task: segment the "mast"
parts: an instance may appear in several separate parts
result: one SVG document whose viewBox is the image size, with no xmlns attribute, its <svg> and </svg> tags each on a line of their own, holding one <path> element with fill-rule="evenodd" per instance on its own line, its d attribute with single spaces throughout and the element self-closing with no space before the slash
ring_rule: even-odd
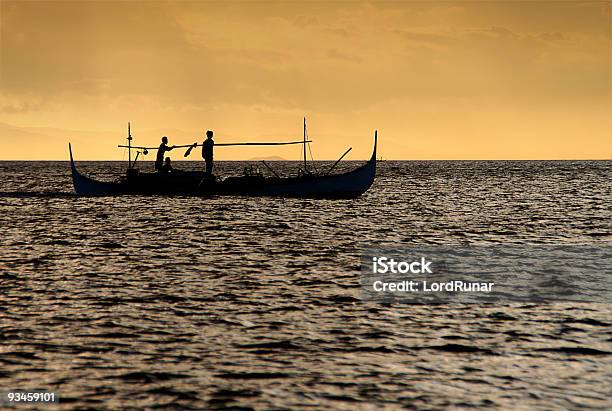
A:
<svg viewBox="0 0 612 411">
<path fill-rule="evenodd" d="M 132 141 L 131 131 L 130 122 L 128 122 L 128 139 L 127 137 L 128 143 L 128 169 L 132 168 L 131 157 L 131 139 Z"/>
<path fill-rule="evenodd" d="M 307 161 L 306 152 L 306 143 L 307 139 L 306 132 L 306 119 L 304 116 L 304 122 L 303 141 L 303 150 L 304 168 L 304 172 L 306 172 Z"/>
</svg>

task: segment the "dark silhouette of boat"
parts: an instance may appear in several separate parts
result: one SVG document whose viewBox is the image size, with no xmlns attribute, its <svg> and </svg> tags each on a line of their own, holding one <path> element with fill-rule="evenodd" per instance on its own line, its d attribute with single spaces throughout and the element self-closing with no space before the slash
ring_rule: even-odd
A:
<svg viewBox="0 0 612 411">
<path fill-rule="evenodd" d="M 130 166 L 125 176 L 115 182 L 98 181 L 79 172 L 74 161 L 70 143 L 69 148 L 73 183 L 76 194 L 91 196 L 135 194 L 140 195 L 179 195 L 202 196 L 215 195 L 291 197 L 306 198 L 355 198 L 367 191 L 374 181 L 376 169 L 376 156 L 377 134 L 375 134 L 373 153 L 367 163 L 351 171 L 340 174 L 319 174 L 305 173 L 292 177 L 267 177 L 260 174 L 228 177 L 220 180 L 206 175 L 204 171 L 198 172 L 144 173 Z"/>
</svg>

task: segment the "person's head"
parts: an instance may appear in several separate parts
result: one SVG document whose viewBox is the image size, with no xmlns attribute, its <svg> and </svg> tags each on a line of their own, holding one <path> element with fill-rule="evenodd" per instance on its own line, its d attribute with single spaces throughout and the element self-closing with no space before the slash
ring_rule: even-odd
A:
<svg viewBox="0 0 612 411">
<path fill-rule="evenodd" d="M 171 163 L 171 159 L 170 157 L 166 157 L 165 160 L 165 164 L 170 165 Z"/>
<path fill-rule="evenodd" d="M 213 136 L 213 131 L 209 130 L 206 133 L 207 138 L 211 139 Z"/>
<path fill-rule="evenodd" d="M 165 136 L 163 136 L 162 139 L 162 143 L 167 144 L 168 142 L 168 138 Z"/>
</svg>

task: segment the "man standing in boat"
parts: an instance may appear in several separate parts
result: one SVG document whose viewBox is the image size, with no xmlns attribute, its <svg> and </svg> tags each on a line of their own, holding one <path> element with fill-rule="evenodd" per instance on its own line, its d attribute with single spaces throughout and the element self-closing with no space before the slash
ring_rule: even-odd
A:
<svg viewBox="0 0 612 411">
<path fill-rule="evenodd" d="M 213 135 L 213 131 L 209 130 L 206 133 L 207 139 L 203 141 L 202 148 L 202 156 L 206 164 L 206 175 L 212 175 L 213 165 L 213 150 L 214 146 Z"/>
<path fill-rule="evenodd" d="M 168 146 L 168 139 L 165 135 L 163 138 L 162 136 L 162 142 L 159 147 L 158 150 L 155 165 L 155 169 L 159 172 L 161 172 L 163 168 L 164 162 L 165 153 L 172 150 L 175 146 L 169 147 Z"/>
</svg>

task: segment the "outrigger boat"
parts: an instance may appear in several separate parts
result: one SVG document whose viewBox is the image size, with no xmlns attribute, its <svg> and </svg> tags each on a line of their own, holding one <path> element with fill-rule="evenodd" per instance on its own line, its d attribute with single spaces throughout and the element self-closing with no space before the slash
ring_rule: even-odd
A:
<svg viewBox="0 0 612 411">
<path fill-rule="evenodd" d="M 325 174 L 310 172 L 306 166 L 306 144 L 310 142 L 306 137 L 306 126 L 304 122 L 304 140 L 296 142 L 274 143 L 215 143 L 215 147 L 235 145 L 269 145 L 304 144 L 304 169 L 299 171 L 298 176 L 288 177 L 280 177 L 264 160 L 264 164 L 274 176 L 265 176 L 260 173 L 246 173 L 242 176 L 232 176 L 221 179 L 206 174 L 202 171 L 183 171 L 167 173 L 152 173 L 142 172 L 134 167 L 141 151 L 137 152 L 134 162 L 131 161 L 131 150 L 140 150 L 146 155 L 147 150 L 156 148 L 131 146 L 131 132 L 128 124 L 128 146 L 118 146 L 128 148 L 128 166 L 126 174 L 114 182 L 105 182 L 96 180 L 83 174 L 77 169 L 73 157 L 71 144 L 69 143 L 70 161 L 74 188 L 77 195 L 96 196 L 133 194 L 142 195 L 179 195 L 202 196 L 218 195 L 295 197 L 302 198 L 355 198 L 367 191 L 374 181 L 376 169 L 377 132 L 375 132 L 374 146 L 371 158 L 363 165 L 351 171 L 339 175 L 330 173 L 351 149 L 347 150 Z M 185 157 L 197 144 L 176 147 L 189 147 Z"/>
</svg>

